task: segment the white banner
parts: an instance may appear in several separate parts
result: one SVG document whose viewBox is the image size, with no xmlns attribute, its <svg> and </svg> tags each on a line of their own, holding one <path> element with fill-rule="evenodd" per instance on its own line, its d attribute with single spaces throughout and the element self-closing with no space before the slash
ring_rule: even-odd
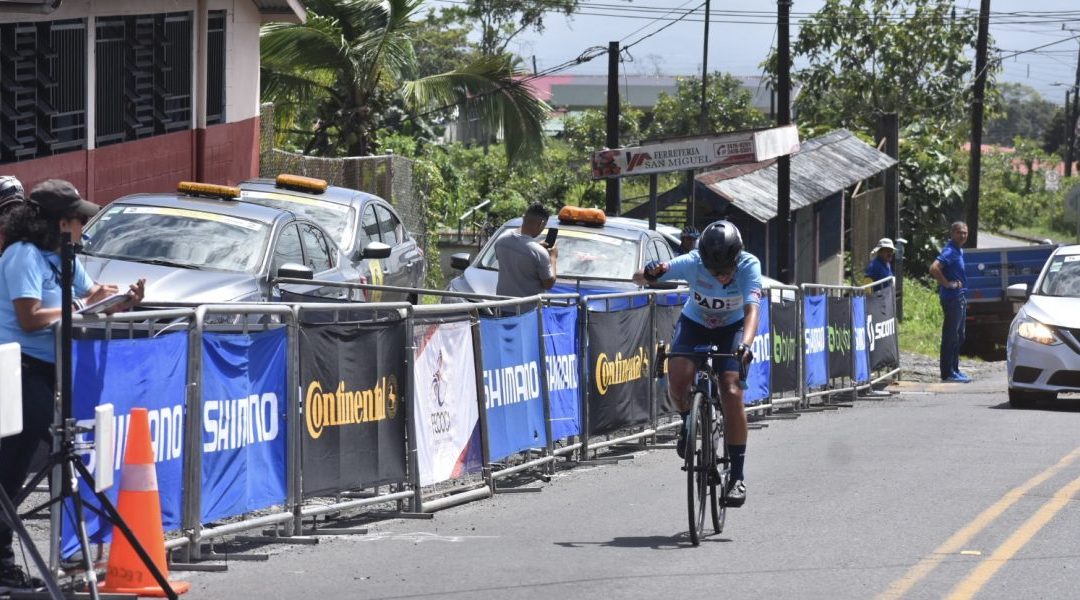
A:
<svg viewBox="0 0 1080 600">
<path fill-rule="evenodd" d="M 476 380 L 476 370 L 470 322 L 460 322 L 425 326 L 415 331 L 414 382 L 415 409 L 413 413 L 420 484 L 425 486 L 452 479 L 481 468 L 482 460 Z"/>
<path fill-rule="evenodd" d="M 798 129 L 793 125 L 779 127 L 753 131 L 743 131 L 640 145 L 642 146 L 595 151 L 592 158 L 592 178 L 601 179 L 707 168 L 762 161 L 799 151 Z"/>
</svg>

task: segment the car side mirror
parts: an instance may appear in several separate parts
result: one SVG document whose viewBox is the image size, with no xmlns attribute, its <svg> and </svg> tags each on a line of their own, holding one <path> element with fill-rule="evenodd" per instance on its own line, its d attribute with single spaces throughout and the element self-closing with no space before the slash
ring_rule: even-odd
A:
<svg viewBox="0 0 1080 600">
<path fill-rule="evenodd" d="M 287 263 L 280 266 L 277 270 L 276 277 L 280 279 L 286 278 L 293 279 L 297 279 L 314 280 L 314 271 L 310 267 L 297 263 Z"/>
<path fill-rule="evenodd" d="M 451 256 L 450 263 L 452 268 L 458 270 L 464 270 L 469 267 L 471 260 L 469 253 L 456 253 Z"/>
<path fill-rule="evenodd" d="M 1029 298 L 1028 283 L 1017 283 L 1008 286 L 1006 290 L 1006 296 L 1008 300 L 1015 302 L 1024 302 Z"/>
<path fill-rule="evenodd" d="M 379 242 L 370 242 L 368 245 L 354 253 L 353 260 L 370 259 L 377 259 L 388 258 L 391 254 L 392 248 L 387 244 Z"/>
</svg>

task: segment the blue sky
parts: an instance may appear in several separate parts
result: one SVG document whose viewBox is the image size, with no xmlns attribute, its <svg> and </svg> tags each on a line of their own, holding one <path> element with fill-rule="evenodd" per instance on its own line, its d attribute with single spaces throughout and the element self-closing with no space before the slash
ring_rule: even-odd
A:
<svg viewBox="0 0 1080 600">
<path fill-rule="evenodd" d="M 672 19 L 700 5 L 703 0 L 638 0 L 632 3 L 621 0 L 582 0 L 581 13 L 569 19 L 559 15 L 550 16 L 543 35 L 529 33 L 518 36 L 509 48 L 529 61 L 535 56 L 537 67 L 542 70 L 572 59 L 591 46 L 607 46 L 608 42 L 618 40 L 625 46 L 657 30 Z M 712 0 L 712 16 L 710 30 L 709 71 L 721 70 L 739 75 L 760 74 L 759 64 L 775 43 L 775 16 L 776 4 L 774 0 Z M 1073 0 L 992 0 L 991 36 L 1003 55 L 1080 35 L 1080 3 Z M 700 72 L 703 41 L 703 9 L 690 16 L 698 22 L 678 22 L 636 45 L 630 51 L 634 61 L 622 65 L 629 74 L 695 74 Z M 1062 104 L 1065 88 L 1054 83 L 1073 83 L 1080 40 L 1068 40 L 1034 52 L 1027 52 L 1005 60 L 1001 79 L 1031 85 L 1049 100 Z M 798 19 L 822 6 L 824 0 L 793 0 L 792 38 L 797 34 Z M 565 73 L 606 74 L 607 62 L 603 57 L 569 69 Z M 979 10 L 979 0 L 956 0 L 957 9 Z M 1072 12 L 1067 15 L 1037 14 L 1051 11 Z M 1077 31 L 1062 30 L 1062 24 L 1066 26 Z M 445 0 L 434 0 L 434 6 Z"/>
</svg>

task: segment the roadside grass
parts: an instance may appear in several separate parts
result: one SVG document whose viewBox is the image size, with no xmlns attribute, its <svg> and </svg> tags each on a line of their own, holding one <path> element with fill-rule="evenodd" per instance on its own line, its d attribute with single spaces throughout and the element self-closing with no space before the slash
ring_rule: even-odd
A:
<svg viewBox="0 0 1080 600">
<path fill-rule="evenodd" d="M 941 328 L 943 316 L 935 286 L 921 279 L 909 279 L 905 278 L 903 282 L 903 319 L 899 324 L 899 343 L 901 351 L 917 353 L 925 356 L 936 357 L 940 352 Z"/>
</svg>

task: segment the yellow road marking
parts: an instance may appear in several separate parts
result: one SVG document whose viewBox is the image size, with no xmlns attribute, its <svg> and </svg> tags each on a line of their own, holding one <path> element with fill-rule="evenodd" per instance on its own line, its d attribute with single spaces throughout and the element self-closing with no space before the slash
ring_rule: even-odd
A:
<svg viewBox="0 0 1080 600">
<path fill-rule="evenodd" d="M 953 600 L 972 598 L 994 575 L 1010 559 L 1040 531 L 1050 520 L 1068 504 L 1080 489 L 1080 476 L 1058 491 L 1050 499 L 987 558 L 983 560 L 967 578 L 954 587 L 947 598 Z"/>
<path fill-rule="evenodd" d="M 900 598 L 935 569 L 946 556 L 956 553 L 966 546 L 971 539 L 989 525 L 1033 488 L 1041 484 L 1080 457 L 1080 446 L 1061 459 L 1057 463 L 1005 494 L 1002 498 L 986 509 L 960 530 L 956 532 L 930 554 L 921 560 L 899 579 L 893 582 L 887 590 L 878 596 L 876 600 L 894 600 Z"/>
</svg>

